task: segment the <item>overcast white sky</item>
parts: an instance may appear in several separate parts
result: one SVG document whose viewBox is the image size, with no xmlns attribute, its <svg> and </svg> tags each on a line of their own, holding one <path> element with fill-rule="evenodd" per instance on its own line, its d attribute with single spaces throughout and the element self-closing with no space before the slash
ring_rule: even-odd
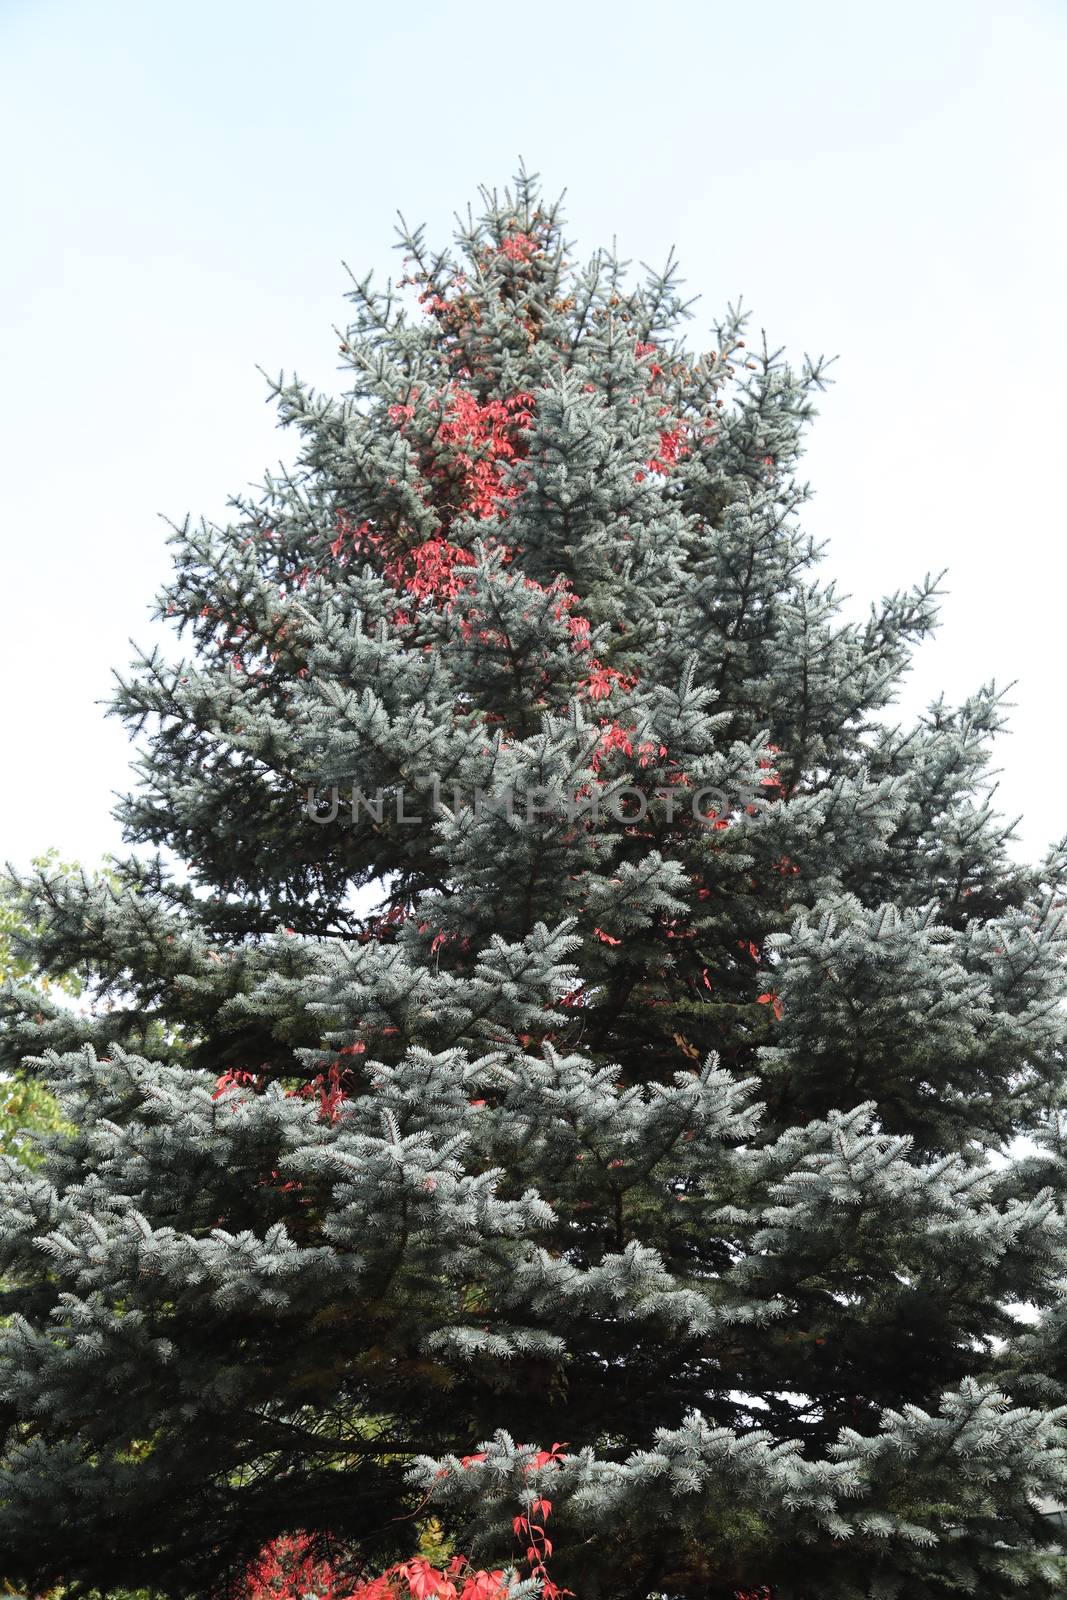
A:
<svg viewBox="0 0 1067 1600">
<path fill-rule="evenodd" d="M 343 257 L 357 270 L 397 271 L 391 231 L 397 207 L 440 239 L 481 183 L 504 185 L 521 154 L 553 193 L 567 187 L 570 233 L 584 254 L 616 233 L 623 253 L 658 263 L 677 245 L 690 289 L 703 297 L 691 333 L 699 345 L 724 302 L 742 293 L 776 344 L 841 355 L 810 444 L 806 470 L 818 493 L 806 520 L 855 605 L 947 565 L 949 590 L 940 637 L 921 651 L 905 697 L 909 713 L 943 689 L 958 699 L 987 679 L 1017 680 L 1012 736 L 1000 748 L 1004 809 L 1026 812 L 1021 841 L 1030 855 L 1067 830 L 1063 721 L 1067 283 L 1067 5 L 1061 0 L 722 3 L 453 0 L 391 7 L 329 0 L 184 0 L 179 7 L 120 0 L 0 0 L 0 118 L 5 155 L 0 337 L 3 738 L 0 855 L 21 864 L 50 844 L 90 865 L 120 844 L 109 797 L 126 783 L 126 735 L 97 705 L 134 638 L 152 639 L 146 608 L 168 570 L 163 517 L 224 516 L 225 502 L 292 449 L 275 427 L 256 364 L 336 385 L 334 325 L 345 318 Z"/>
</svg>

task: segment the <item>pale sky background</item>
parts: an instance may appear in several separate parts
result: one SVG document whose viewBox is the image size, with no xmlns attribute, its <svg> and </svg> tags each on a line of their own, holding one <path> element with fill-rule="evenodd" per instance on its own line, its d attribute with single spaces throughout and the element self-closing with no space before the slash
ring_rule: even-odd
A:
<svg viewBox="0 0 1067 1600">
<path fill-rule="evenodd" d="M 704 3 L 364 3 L 183 0 L 183 4 L 0 0 L 0 120 L 5 158 L 0 263 L 0 505 L 4 774 L 0 789 L 0 855 L 19 864 L 51 845 L 89 865 L 121 844 L 109 810 L 129 760 L 124 730 L 97 705 L 134 638 L 152 640 L 146 609 L 168 571 L 163 516 L 223 518 L 226 499 L 294 449 L 275 427 L 257 364 L 337 388 L 335 325 L 345 319 L 343 266 L 398 273 L 392 230 L 397 207 L 439 241 L 480 184 L 505 185 L 522 154 L 553 195 L 566 186 L 569 232 L 583 256 L 616 234 L 623 254 L 659 264 L 676 244 L 690 291 L 702 294 L 690 335 L 701 346 L 718 311 L 741 292 L 776 345 L 841 355 L 805 463 L 817 495 L 805 518 L 855 609 L 933 569 L 950 568 L 940 636 L 921 650 L 904 699 L 910 713 L 944 690 L 957 700 L 989 678 L 1017 681 L 1011 735 L 999 748 L 1004 809 L 1025 812 L 1021 847 L 1035 855 L 1067 830 L 1062 708 L 1067 562 L 1062 484 L 1067 418 L 1067 0 Z"/>
</svg>

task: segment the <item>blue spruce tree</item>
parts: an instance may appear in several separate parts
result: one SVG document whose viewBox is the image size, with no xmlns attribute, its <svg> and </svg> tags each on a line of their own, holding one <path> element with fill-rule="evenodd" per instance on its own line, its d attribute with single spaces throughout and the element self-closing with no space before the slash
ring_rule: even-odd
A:
<svg viewBox="0 0 1067 1600">
<path fill-rule="evenodd" d="M 638 281 L 611 252 L 574 261 L 558 210 L 525 172 L 440 254 L 405 227 L 399 284 L 355 283 L 340 400 L 278 380 L 280 417 L 301 439 L 294 468 L 235 506 L 232 525 L 180 527 L 162 610 L 192 642 L 187 660 L 146 655 L 117 687 L 114 709 L 142 739 L 137 785 L 120 810 L 135 855 L 98 882 L 42 871 L 21 886 L 38 974 L 91 973 L 94 1002 L 84 1015 L 15 982 L 4 992 L 1 1066 L 35 1072 L 63 1107 L 33 1166 L 2 1158 L 0 1578 L 77 1597 L 140 1585 L 169 1596 L 236 1594 L 259 1551 L 287 1533 L 353 1581 L 411 1553 L 429 1517 L 444 1547 L 497 1567 L 515 1559 L 514 1521 L 552 1500 L 552 1580 L 585 1600 L 1054 1596 L 1064 1576 L 1044 1506 L 1067 1481 L 1063 846 L 1035 870 L 1017 865 L 990 799 L 989 749 L 1003 712 L 994 687 L 900 728 L 885 713 L 937 608 L 931 580 L 847 622 L 802 529 L 801 441 L 825 368 L 748 345 L 737 310 L 695 354 L 675 263 Z"/>
</svg>

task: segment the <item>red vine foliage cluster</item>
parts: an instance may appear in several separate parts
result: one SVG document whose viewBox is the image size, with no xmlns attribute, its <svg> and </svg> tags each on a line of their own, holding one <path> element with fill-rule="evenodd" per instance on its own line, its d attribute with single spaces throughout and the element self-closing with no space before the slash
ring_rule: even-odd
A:
<svg viewBox="0 0 1067 1600">
<path fill-rule="evenodd" d="M 307 1535 L 298 1534 L 271 1541 L 249 1571 L 242 1600 L 322 1600 L 405 1600 L 409 1596 L 416 1600 L 507 1600 L 508 1587 L 504 1570 L 471 1570 L 465 1556 L 454 1556 L 444 1568 L 435 1568 L 427 1558 L 417 1557 L 394 1565 L 378 1576 L 353 1581 L 339 1576 L 331 1561 L 316 1558 Z"/>
<path fill-rule="evenodd" d="M 317 1554 L 314 1541 L 306 1533 L 286 1534 L 267 1544 L 247 1571 L 240 1600 L 332 1600 L 454 1600 L 509 1600 L 509 1575 L 502 1569 L 474 1568 L 465 1555 L 454 1555 L 443 1567 L 435 1567 L 428 1558 L 419 1555 L 393 1565 L 377 1576 L 354 1579 L 343 1576 L 334 1562 Z M 554 1548 L 546 1530 L 553 1503 L 540 1494 L 531 1500 L 528 1510 L 512 1521 L 516 1538 L 522 1543 L 526 1576 L 537 1580 L 543 1600 L 573 1600 L 573 1592 L 555 1584 L 546 1566 Z M 527 1472 L 563 1462 L 562 1445 L 557 1443 L 549 1450 L 537 1451 L 526 1468 Z M 463 1469 L 486 1459 L 483 1452 L 462 1458 Z"/>
</svg>

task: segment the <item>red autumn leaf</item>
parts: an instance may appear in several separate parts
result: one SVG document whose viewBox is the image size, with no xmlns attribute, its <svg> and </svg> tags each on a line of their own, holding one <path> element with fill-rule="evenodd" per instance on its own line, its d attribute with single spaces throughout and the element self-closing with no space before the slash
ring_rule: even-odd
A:
<svg viewBox="0 0 1067 1600">
<path fill-rule="evenodd" d="M 500 1569 L 492 1572 L 480 1571 L 467 1578 L 458 1600 L 505 1600 L 508 1591 L 504 1581 L 504 1574 Z"/>
</svg>

